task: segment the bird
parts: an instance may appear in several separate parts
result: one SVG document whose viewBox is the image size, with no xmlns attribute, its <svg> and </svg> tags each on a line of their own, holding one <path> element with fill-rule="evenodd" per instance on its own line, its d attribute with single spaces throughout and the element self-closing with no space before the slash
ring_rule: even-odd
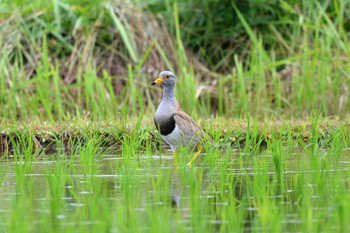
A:
<svg viewBox="0 0 350 233">
<path fill-rule="evenodd" d="M 154 123 L 163 140 L 170 146 L 173 153 L 176 167 L 178 167 L 178 163 L 176 153 L 177 148 L 184 147 L 198 148 L 198 150 L 186 165 L 190 167 L 193 162 L 203 150 L 203 143 L 207 140 L 213 141 L 189 115 L 182 110 L 175 96 L 175 91 L 176 77 L 171 71 L 161 71 L 158 77 L 151 85 L 160 85 L 163 89 L 163 94 L 162 99 L 154 115 Z"/>
</svg>

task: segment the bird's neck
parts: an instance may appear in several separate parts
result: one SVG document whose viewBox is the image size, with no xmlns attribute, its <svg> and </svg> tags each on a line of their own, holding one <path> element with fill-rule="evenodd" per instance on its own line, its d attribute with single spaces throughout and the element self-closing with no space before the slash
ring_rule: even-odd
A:
<svg viewBox="0 0 350 233">
<path fill-rule="evenodd" d="M 167 102 L 177 102 L 175 95 L 175 87 L 173 86 L 167 87 L 169 86 L 165 86 L 163 92 L 163 94 L 162 101 Z"/>
</svg>

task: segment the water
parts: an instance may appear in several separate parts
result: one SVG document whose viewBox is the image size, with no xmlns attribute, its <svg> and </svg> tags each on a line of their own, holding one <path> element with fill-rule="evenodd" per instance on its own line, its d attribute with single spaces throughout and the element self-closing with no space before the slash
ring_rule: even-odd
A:
<svg viewBox="0 0 350 233">
<path fill-rule="evenodd" d="M 99 156 L 89 162 L 85 161 L 79 156 L 69 156 L 44 155 L 29 161 L 16 161 L 11 157 L 3 158 L 0 164 L 1 176 L 0 199 L 0 213 L 3 218 L 0 225 L 7 226 L 11 224 L 5 220 L 16 211 L 14 204 L 17 198 L 25 195 L 25 200 L 21 200 L 30 211 L 31 216 L 26 225 L 41 226 L 45 220 L 44 216 L 53 214 L 54 205 L 58 204 L 57 211 L 54 215 L 60 227 L 87 226 L 98 226 L 106 224 L 98 218 L 78 218 L 74 216 L 81 209 L 88 208 L 92 201 L 96 201 L 100 198 L 104 205 L 110 205 L 107 215 L 112 212 L 118 215 L 122 208 L 130 208 L 123 203 L 130 201 L 131 213 L 147 216 L 152 208 L 163 207 L 176 212 L 176 223 L 169 224 L 174 228 L 178 225 L 183 225 L 183 230 L 193 231 L 193 217 L 201 213 L 193 211 L 193 206 L 205 204 L 205 210 L 199 221 L 204 221 L 211 225 L 210 230 L 217 230 L 226 225 L 231 224 L 229 220 L 220 218 L 219 210 L 233 205 L 243 212 L 241 219 L 242 231 L 247 232 L 257 232 L 269 230 L 257 222 L 258 216 L 262 216 L 260 205 L 265 202 L 274 204 L 271 208 L 267 205 L 266 210 L 274 211 L 274 208 L 285 208 L 280 214 L 282 228 L 287 232 L 297 232 L 304 228 L 303 203 L 300 199 L 302 190 L 295 189 L 322 189 L 328 187 L 334 189 L 331 194 L 336 195 L 338 185 L 340 191 L 350 194 L 349 179 L 344 175 L 342 179 L 329 183 L 322 188 L 316 174 L 320 173 L 329 176 L 333 174 L 349 174 L 350 155 L 349 150 L 337 161 L 322 169 L 322 161 L 315 161 L 321 166 L 314 169 L 302 169 L 311 167 L 312 159 L 305 159 L 306 154 L 298 153 L 285 157 L 280 165 L 289 168 L 282 173 L 281 180 L 276 179 L 276 171 L 271 154 L 265 153 L 258 155 L 241 154 L 237 151 L 233 153 L 230 159 L 224 158 L 219 158 L 210 167 L 208 161 L 198 161 L 196 166 L 192 169 L 182 167 L 175 172 L 173 158 L 170 151 L 166 151 L 164 155 L 138 155 L 126 161 L 119 153 Z M 319 216 L 325 216 L 331 219 L 338 207 L 332 202 L 322 205 L 311 203 L 330 198 L 330 193 L 326 190 L 310 196 L 311 222 L 320 222 Z M 259 178 L 264 187 L 260 190 L 267 190 L 271 185 L 273 192 L 267 191 L 265 196 L 256 196 L 259 186 Z M 145 225 L 136 229 L 149 232 L 151 226 Z M 120 231 L 117 225 L 112 225 L 110 231 L 115 233 Z M 164 194 L 163 196 L 162 182 L 168 185 Z M 96 190 L 104 190 L 102 195 L 96 197 Z M 247 178 L 251 183 L 251 190 L 247 189 Z M 49 191 L 63 186 L 63 191 Z M 128 193 L 138 201 L 128 200 Z M 298 186 L 299 179 L 302 175 L 302 185 Z M 263 166 L 267 160 L 268 167 Z M 100 189 L 94 188 L 95 183 Z M 58 198 L 54 203 L 52 198 Z M 190 176 L 189 181 L 185 178 Z"/>
</svg>

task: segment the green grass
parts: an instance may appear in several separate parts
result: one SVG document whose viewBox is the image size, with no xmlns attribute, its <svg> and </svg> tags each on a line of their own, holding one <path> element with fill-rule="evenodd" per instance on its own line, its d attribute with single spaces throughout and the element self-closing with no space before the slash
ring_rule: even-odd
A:
<svg viewBox="0 0 350 233">
<path fill-rule="evenodd" d="M 37 0 L 29 2 L 16 1 L 0 3 L 0 182 L 0 232 L 274 232 L 346 232 L 350 231 L 349 150 L 350 69 L 349 30 L 349 3 L 345 1 L 281 1 L 237 2 L 168 0 L 164 1 L 82 1 L 70 0 L 49 2 Z M 180 168 L 176 172 L 172 155 L 154 128 L 152 117 L 160 100 L 162 89 L 149 86 L 161 70 L 173 70 L 177 76 L 176 95 L 183 109 L 195 119 L 220 147 L 204 144 L 205 152 L 191 168 L 184 167 L 193 153 L 186 148 L 178 150 Z"/>
<path fill-rule="evenodd" d="M 50 152 L 37 146 L 33 134 L 11 134 L 13 150 L 3 157 L 0 165 L 2 185 L 0 201 L 2 208 L 1 217 L 1 231 L 22 232 L 34 231 L 39 232 L 94 232 L 99 231 L 170 232 L 175 229 L 180 232 L 191 230 L 197 232 L 316 232 L 323 231 L 344 232 L 350 228 L 347 218 L 350 214 L 349 209 L 349 149 L 349 130 L 346 124 L 323 123 L 328 119 L 314 117 L 309 120 L 305 126 L 310 136 L 309 140 L 304 142 L 296 136 L 294 128 L 298 128 L 301 134 L 305 132 L 302 126 L 305 122 L 299 124 L 288 122 L 280 123 L 260 122 L 256 119 L 250 120 L 249 130 L 240 129 L 247 133 L 244 148 L 225 147 L 219 150 L 209 145 L 204 146 L 206 151 L 191 169 L 184 167 L 190 156 L 186 150 L 180 151 L 180 166 L 176 173 L 174 163 L 170 156 L 172 152 L 159 148 L 159 139 L 149 139 L 150 125 L 136 118 L 133 126 L 125 128 L 120 122 L 95 122 L 83 127 L 87 120 L 75 123 L 81 134 L 73 133 L 69 140 L 57 137 L 53 141 L 58 149 Z M 221 120 L 213 122 L 218 132 L 207 130 L 211 136 L 224 131 L 225 121 Z M 218 144 L 225 145 L 233 135 L 227 132 L 226 137 L 214 137 Z M 118 148 L 105 147 L 112 138 L 122 143 Z M 262 135 L 267 134 L 265 149 L 259 148 L 262 140 L 256 135 Z M 331 124 L 334 128 L 325 139 L 320 137 Z M 26 127 L 30 130 L 40 131 L 39 127 L 34 124 Z M 177 208 L 172 205 L 172 196 L 176 196 L 178 201 Z M 103 124 L 106 132 L 111 132 L 109 137 L 100 131 Z M 263 133 L 256 125 L 265 124 Z M 287 129 L 286 134 L 274 129 Z M 235 123 L 236 129 L 240 125 L 244 121 Z M 122 133 L 122 128 L 131 132 Z"/>
<path fill-rule="evenodd" d="M 145 5 L 138 2 L 126 4 L 103 1 L 88 4 L 72 1 L 45 4 L 39 1 L 29 7 L 22 7 L 20 3 L 3 5 L 1 19 L 0 96 L 2 110 L 1 117 L 7 119 L 25 119 L 39 117 L 51 122 L 65 120 L 67 115 L 74 116 L 92 115 L 100 119 L 108 119 L 113 116 L 124 117 L 153 112 L 160 98 L 161 90 L 149 86 L 160 71 L 170 69 L 178 76 L 176 94 L 184 110 L 194 115 L 208 116 L 214 114 L 225 116 L 269 115 L 279 117 L 304 117 L 316 112 L 326 116 L 346 116 L 350 107 L 349 97 L 349 51 L 347 29 L 348 15 L 345 1 L 320 4 L 312 1 L 301 5 L 284 1 L 275 9 L 273 22 L 268 25 L 270 5 L 252 5 L 250 12 L 240 4 L 227 6 L 224 12 L 234 15 L 234 25 L 228 29 L 224 24 L 208 26 L 202 36 L 202 47 L 198 48 L 199 41 L 194 42 L 186 24 L 190 19 L 193 30 L 200 29 L 193 18 L 198 14 L 185 16 L 185 5 L 199 11 L 195 2 L 184 3 L 180 0 L 168 2 L 166 7 L 158 2 L 159 8 L 154 8 L 151 2 Z M 220 25 L 227 31 L 227 35 L 237 39 L 237 45 L 232 45 L 232 51 L 225 47 L 215 55 L 211 53 L 221 48 L 223 42 L 214 30 Z M 209 18 L 214 17 L 207 10 L 219 6 L 209 2 L 202 9 Z M 255 11 L 263 20 L 260 25 L 250 16 Z M 147 27 L 155 33 L 150 37 Z M 201 61 L 204 56 L 206 61 L 211 60 L 211 64 Z M 223 69 L 215 69 L 221 64 L 225 64 Z M 125 9 L 123 16 L 118 7 Z M 214 35 L 218 36 L 217 40 L 212 41 Z M 152 18 L 152 13 L 160 19 Z M 235 50 L 238 45 L 241 49 Z"/>
</svg>

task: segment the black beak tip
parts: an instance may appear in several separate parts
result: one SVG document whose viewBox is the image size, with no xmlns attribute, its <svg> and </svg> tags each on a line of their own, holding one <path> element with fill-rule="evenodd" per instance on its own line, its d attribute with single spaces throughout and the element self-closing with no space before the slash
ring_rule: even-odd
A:
<svg viewBox="0 0 350 233">
<path fill-rule="evenodd" d="M 151 86 L 152 84 L 152 86 L 156 84 L 155 82 L 152 82 Z"/>
</svg>

